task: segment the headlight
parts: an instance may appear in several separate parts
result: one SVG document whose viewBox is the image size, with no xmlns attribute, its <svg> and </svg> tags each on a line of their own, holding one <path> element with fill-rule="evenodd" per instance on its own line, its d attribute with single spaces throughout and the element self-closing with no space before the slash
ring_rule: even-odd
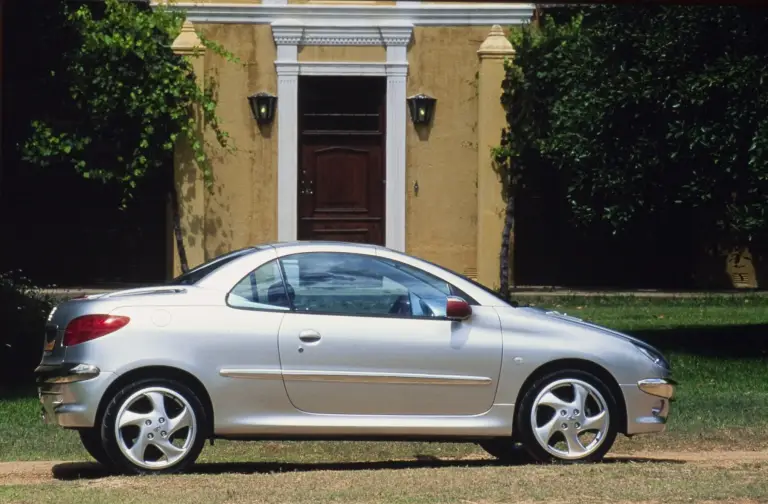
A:
<svg viewBox="0 0 768 504">
<path fill-rule="evenodd" d="M 636 348 L 647 357 L 655 364 L 666 369 L 669 369 L 669 364 L 662 354 L 658 352 L 652 350 L 648 348 L 636 345 Z"/>
</svg>

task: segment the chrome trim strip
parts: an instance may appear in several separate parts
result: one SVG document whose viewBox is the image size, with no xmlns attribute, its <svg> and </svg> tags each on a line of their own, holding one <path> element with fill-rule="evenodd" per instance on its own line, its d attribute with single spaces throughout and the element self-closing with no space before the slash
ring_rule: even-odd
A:
<svg viewBox="0 0 768 504">
<path fill-rule="evenodd" d="M 220 376 L 230 378 L 250 379 L 273 380 L 282 378 L 281 370 L 277 369 L 262 369 L 240 368 L 223 368 L 219 370 Z"/>
<path fill-rule="evenodd" d="M 488 377 L 453 375 L 441 375 L 406 373 L 345 372 L 341 371 L 332 372 L 291 370 L 285 371 L 266 369 L 226 368 L 219 371 L 220 376 L 233 378 L 254 379 L 276 379 L 282 376 L 286 381 L 307 381 L 353 383 L 407 384 L 452 385 L 489 385 L 494 381 Z"/>
<path fill-rule="evenodd" d="M 675 394 L 675 385 L 669 380 L 654 378 L 641 380 L 637 384 L 640 390 L 648 394 L 670 400 L 674 398 Z"/>
</svg>

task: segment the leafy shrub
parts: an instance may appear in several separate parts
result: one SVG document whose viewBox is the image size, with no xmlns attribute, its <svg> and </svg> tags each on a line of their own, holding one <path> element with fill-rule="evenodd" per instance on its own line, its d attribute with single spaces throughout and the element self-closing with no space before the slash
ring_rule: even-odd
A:
<svg viewBox="0 0 768 504">
<path fill-rule="evenodd" d="M 44 328 L 47 317 L 56 301 L 54 297 L 41 292 L 18 270 L 13 272 L 0 273 L 0 386 L 19 386 L 31 383 L 33 372 L 41 358 L 44 341 Z"/>
</svg>

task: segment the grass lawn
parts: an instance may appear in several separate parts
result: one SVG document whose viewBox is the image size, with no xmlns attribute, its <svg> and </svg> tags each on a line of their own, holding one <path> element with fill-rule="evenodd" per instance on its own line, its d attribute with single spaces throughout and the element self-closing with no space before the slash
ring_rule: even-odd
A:
<svg viewBox="0 0 768 504">
<path fill-rule="evenodd" d="M 597 501 L 650 501 L 717 500 L 729 498 L 764 499 L 768 494 L 768 460 L 716 465 L 677 465 L 673 462 L 608 464 L 588 467 L 500 467 L 484 459 L 484 452 L 473 445 L 428 443 L 280 442 L 239 443 L 219 442 L 203 451 L 200 473 L 169 480 L 164 484 L 142 483 L 119 484 L 119 477 L 109 486 L 83 480 L 74 486 L 64 481 L 0 487 L 0 501 L 69 502 L 139 502 L 156 497 L 152 488 L 175 489 L 178 502 L 244 502 L 250 499 L 267 502 L 337 501 L 342 502 L 485 502 L 511 499 L 561 501 L 591 498 Z M 522 302 L 551 308 L 639 336 L 661 347 L 670 359 L 675 378 L 682 382 L 666 434 L 619 439 L 612 453 L 653 453 L 657 451 L 762 450 L 768 448 L 768 370 L 767 361 L 768 297 L 746 296 L 699 299 L 617 298 L 521 298 Z M 75 434 L 40 424 L 36 398 L 24 397 L 0 401 L 0 460 L 88 460 Z M 204 465 L 213 462 L 246 463 L 245 470 L 236 465 Z M 439 458 L 438 470 L 429 465 Z M 461 463 L 445 462 L 460 457 Z M 251 480 L 258 473 L 258 484 Z"/>
</svg>

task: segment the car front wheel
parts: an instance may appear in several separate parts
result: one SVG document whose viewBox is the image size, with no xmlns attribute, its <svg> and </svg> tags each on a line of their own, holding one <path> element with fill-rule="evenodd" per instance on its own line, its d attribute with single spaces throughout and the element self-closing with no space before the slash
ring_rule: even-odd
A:
<svg viewBox="0 0 768 504">
<path fill-rule="evenodd" d="M 606 385 L 594 375 L 578 370 L 564 370 L 552 373 L 536 381 L 523 397 L 517 416 L 517 424 L 521 441 L 533 458 L 541 462 L 595 462 L 601 460 L 613 445 L 617 432 L 617 407 L 615 399 Z"/>
<path fill-rule="evenodd" d="M 118 468 L 127 473 L 138 474 L 165 474 L 182 472 L 196 461 L 204 445 L 207 421 L 204 408 L 194 392 L 178 381 L 165 379 L 145 379 L 129 385 L 118 392 L 106 407 L 101 427 L 102 444 L 106 453 Z"/>
<path fill-rule="evenodd" d="M 79 434 L 83 446 L 86 450 L 96 461 L 107 469 L 111 469 L 113 465 L 103 448 L 101 436 L 99 428 L 80 429 Z"/>
</svg>

